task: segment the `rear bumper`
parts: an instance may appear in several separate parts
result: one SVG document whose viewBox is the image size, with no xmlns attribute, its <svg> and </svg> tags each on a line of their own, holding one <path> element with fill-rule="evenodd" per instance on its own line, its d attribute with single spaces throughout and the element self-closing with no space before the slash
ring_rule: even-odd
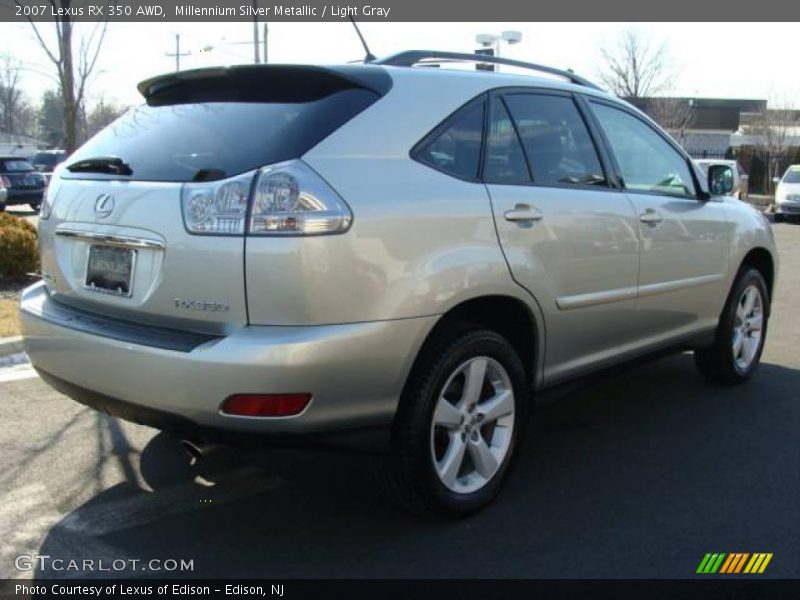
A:
<svg viewBox="0 0 800 600">
<path fill-rule="evenodd" d="M 14 205 L 27 204 L 32 202 L 37 203 L 41 203 L 44 195 L 44 189 L 36 190 L 16 190 L 12 188 L 7 188 L 7 197 L 5 201 L 6 205 Z"/>
<path fill-rule="evenodd" d="M 116 330 L 113 338 L 103 335 L 106 319 L 88 322 L 96 329 L 87 329 L 87 320 L 80 312 L 72 321 L 63 314 L 72 310 L 53 300 L 41 282 L 24 291 L 20 311 L 26 352 L 43 378 L 78 401 L 132 421 L 167 429 L 200 429 L 248 433 L 298 434 L 327 432 L 389 423 L 415 356 L 436 317 L 308 327 L 245 327 L 225 337 L 202 340 L 193 348 L 179 350 L 147 345 L 139 338 L 123 339 Z M 312 402 L 301 415 L 283 418 L 252 418 L 221 415 L 218 409 L 225 398 L 235 393 L 301 393 L 312 393 Z"/>
</svg>

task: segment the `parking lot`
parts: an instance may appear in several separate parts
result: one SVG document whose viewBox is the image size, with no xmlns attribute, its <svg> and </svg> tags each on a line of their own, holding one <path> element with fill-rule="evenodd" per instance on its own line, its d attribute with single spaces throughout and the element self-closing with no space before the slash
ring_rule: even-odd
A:
<svg viewBox="0 0 800 600">
<path fill-rule="evenodd" d="M 54 392 L 22 366 L 0 384 L 0 577 L 46 577 L 93 574 L 15 570 L 14 557 L 34 553 L 67 559 L 193 559 L 193 571 L 180 574 L 197 577 L 274 577 L 523 578 L 528 577 L 691 578 L 706 552 L 769 552 L 775 555 L 763 577 L 800 577 L 800 305 L 800 225 L 776 224 L 781 266 L 767 343 L 760 370 L 748 385 L 726 389 L 703 384 L 688 353 L 598 377 L 546 394 L 527 427 L 525 442 L 507 487 L 491 508 L 464 521 L 441 523 L 420 521 L 388 505 L 374 483 L 375 457 L 343 452 L 276 450 L 251 453 L 227 464 L 190 464 L 177 442 L 151 429 L 99 415 Z"/>
</svg>

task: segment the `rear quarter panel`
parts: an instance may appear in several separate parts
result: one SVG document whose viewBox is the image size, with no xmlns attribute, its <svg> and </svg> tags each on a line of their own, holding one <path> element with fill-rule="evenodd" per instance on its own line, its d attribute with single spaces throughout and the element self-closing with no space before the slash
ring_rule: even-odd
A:
<svg viewBox="0 0 800 600">
<path fill-rule="evenodd" d="M 345 199 L 355 216 L 349 232 L 334 236 L 281 238 L 248 238 L 246 256 L 248 308 L 252 324 L 322 324 L 395 319 L 441 314 L 463 301 L 476 296 L 505 293 L 531 303 L 531 299 L 511 278 L 497 239 L 489 197 L 483 184 L 461 181 L 411 160 L 408 152 L 424 135 L 456 109 L 485 89 L 486 83 L 476 77 L 458 78 L 445 87 L 437 77 L 396 77 L 392 92 L 308 152 L 303 159 Z"/>
</svg>

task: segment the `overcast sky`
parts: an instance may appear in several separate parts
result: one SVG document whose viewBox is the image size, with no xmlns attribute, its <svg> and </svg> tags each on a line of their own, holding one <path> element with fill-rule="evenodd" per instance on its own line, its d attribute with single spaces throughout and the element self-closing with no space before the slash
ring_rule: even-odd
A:
<svg viewBox="0 0 800 600">
<path fill-rule="evenodd" d="M 665 43 L 672 59 L 675 75 L 672 94 L 738 98 L 792 97 L 800 108 L 800 82 L 797 53 L 798 28 L 796 23 L 642 23 L 638 24 L 610 23 L 361 23 L 362 31 L 374 54 L 381 56 L 409 48 L 470 51 L 476 47 L 475 34 L 515 30 L 523 32 L 522 43 L 501 48 L 504 56 L 567 68 L 595 80 L 602 63 L 599 48 L 613 43 L 625 28 L 633 26 L 656 44 Z M 181 33 L 181 50 L 192 54 L 181 59 L 181 69 L 214 65 L 252 62 L 252 23 L 112 23 L 109 27 L 89 97 L 90 105 L 100 97 L 130 105 L 140 100 L 134 86 L 142 79 L 174 69 L 174 59 L 165 55 L 175 49 L 175 33 Z M 285 63 L 340 63 L 363 58 L 363 51 L 349 22 L 334 23 L 269 23 L 269 61 Z M 55 86 L 50 78 L 54 74 L 29 25 L 0 22 L 0 51 L 24 62 L 23 84 L 30 98 L 37 102 L 45 88 Z M 77 25 L 78 35 L 91 31 L 92 24 Z M 53 24 L 40 24 L 43 31 L 50 35 Z M 211 45 L 211 51 L 200 51 Z"/>
</svg>

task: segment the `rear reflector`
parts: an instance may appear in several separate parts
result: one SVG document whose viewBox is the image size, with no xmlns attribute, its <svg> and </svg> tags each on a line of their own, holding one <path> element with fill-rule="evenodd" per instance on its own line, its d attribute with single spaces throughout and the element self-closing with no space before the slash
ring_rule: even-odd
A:
<svg viewBox="0 0 800 600">
<path fill-rule="evenodd" d="M 311 400 L 311 394 L 238 394 L 228 397 L 224 402 L 221 409 L 224 414 L 240 416 L 257 417 L 283 417 L 297 415 L 305 409 Z"/>
</svg>

